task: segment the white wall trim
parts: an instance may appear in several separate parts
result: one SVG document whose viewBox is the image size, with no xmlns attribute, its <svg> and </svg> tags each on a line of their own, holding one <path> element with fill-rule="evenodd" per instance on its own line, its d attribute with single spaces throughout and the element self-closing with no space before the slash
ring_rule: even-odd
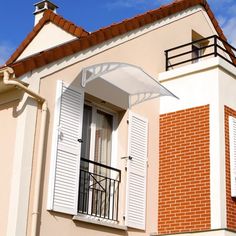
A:
<svg viewBox="0 0 236 236">
<path fill-rule="evenodd" d="M 222 157 L 222 153 L 223 149 L 221 145 L 221 138 L 222 140 L 221 134 L 222 130 L 221 121 L 222 123 L 221 115 L 223 111 L 220 105 L 219 88 L 219 75 L 217 81 L 217 89 L 215 92 L 215 101 L 211 103 L 210 108 L 210 188 L 211 210 L 211 229 L 226 228 L 224 217 L 223 213 L 225 208 L 225 203 L 222 198 L 222 191 L 224 191 L 224 184 L 222 178 L 224 179 L 224 162 L 221 161 Z"/>
</svg>

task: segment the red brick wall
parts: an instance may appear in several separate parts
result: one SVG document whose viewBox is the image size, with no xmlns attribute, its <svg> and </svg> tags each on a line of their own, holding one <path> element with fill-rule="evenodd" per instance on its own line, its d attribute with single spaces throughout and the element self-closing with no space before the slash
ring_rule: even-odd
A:
<svg viewBox="0 0 236 236">
<path fill-rule="evenodd" d="M 158 233 L 163 234 L 183 232 L 190 232 L 210 229 L 210 155 L 209 118 L 209 105 L 189 109 L 161 115 L 160 120 L 160 154 L 159 183 L 158 228 Z"/>
<path fill-rule="evenodd" d="M 236 117 L 236 111 L 233 110 L 228 107 L 225 106 L 225 141 L 226 147 L 225 145 L 226 157 L 226 197 L 227 217 L 227 228 L 234 230 L 236 230 L 236 199 L 231 197 L 230 177 L 230 158 L 229 139 L 229 116 L 231 116 Z"/>
</svg>

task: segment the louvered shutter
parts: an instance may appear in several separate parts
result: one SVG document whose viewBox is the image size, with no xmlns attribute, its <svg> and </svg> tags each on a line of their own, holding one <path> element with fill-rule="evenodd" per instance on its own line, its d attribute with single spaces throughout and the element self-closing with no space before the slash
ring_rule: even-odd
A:
<svg viewBox="0 0 236 236">
<path fill-rule="evenodd" d="M 127 167 L 127 188 L 126 211 L 126 225 L 130 227 L 145 230 L 146 212 L 146 178 L 147 160 L 147 156 L 148 124 L 147 120 L 140 116 L 130 112 L 129 119 L 129 126 L 128 147 L 129 155 Z"/>
<path fill-rule="evenodd" d="M 55 211 L 71 214 L 77 214 L 78 192 L 80 160 L 80 155 L 81 143 L 77 141 L 82 137 L 82 124 L 83 104 L 84 100 L 82 91 L 66 86 L 62 81 L 58 81 L 57 88 L 56 106 L 54 116 L 55 116 L 54 125 L 54 140 L 53 144 L 50 183 L 50 191 L 49 195 L 48 208 Z"/>
<path fill-rule="evenodd" d="M 230 145 L 230 167 L 231 185 L 231 195 L 232 197 L 236 197 L 236 118 L 232 117 L 229 117 L 229 127 Z"/>
</svg>

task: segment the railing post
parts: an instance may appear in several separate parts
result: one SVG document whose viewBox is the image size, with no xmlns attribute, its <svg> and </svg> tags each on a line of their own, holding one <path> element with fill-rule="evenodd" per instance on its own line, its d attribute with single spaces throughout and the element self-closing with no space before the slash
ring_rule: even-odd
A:
<svg viewBox="0 0 236 236">
<path fill-rule="evenodd" d="M 215 34 L 214 39 L 214 56 L 217 57 L 218 56 L 217 49 L 217 37 Z"/>
<path fill-rule="evenodd" d="M 165 51 L 165 55 L 166 59 L 165 62 L 165 66 L 167 68 L 165 68 L 167 72 L 169 67 L 168 64 L 169 61 L 168 56 L 168 51 Z"/>
</svg>

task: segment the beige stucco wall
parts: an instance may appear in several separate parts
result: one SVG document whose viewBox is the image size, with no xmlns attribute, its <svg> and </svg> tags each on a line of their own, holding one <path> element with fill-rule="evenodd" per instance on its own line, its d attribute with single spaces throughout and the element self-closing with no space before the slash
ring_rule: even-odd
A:
<svg viewBox="0 0 236 236">
<path fill-rule="evenodd" d="M 40 31 L 37 35 L 30 43 L 19 57 L 18 60 L 20 60 L 34 54 L 48 49 L 72 40 L 76 39 L 76 37 L 70 34 L 59 27 L 52 23 L 47 23 Z"/>
<path fill-rule="evenodd" d="M 0 171 L 1 175 L 0 182 L 0 187 L 1 191 L 0 198 L 0 235 L 6 235 L 7 229 L 8 214 L 10 193 L 11 187 L 11 178 L 14 173 L 12 172 L 13 166 L 13 160 L 15 144 L 15 136 L 16 130 L 17 114 L 16 109 L 19 102 L 19 93 L 13 91 L 9 91 L 0 95 L 0 122 L 1 126 L 0 145 L 1 154 L 0 157 Z"/>
<path fill-rule="evenodd" d="M 192 37 L 192 29 L 205 37 L 214 33 L 205 18 L 202 12 L 197 13 L 152 31 L 141 36 L 102 52 L 43 78 L 40 87 L 40 94 L 47 99 L 49 108 L 48 125 L 45 139 L 46 145 L 42 187 L 40 225 L 40 235 L 45 236 L 54 234 L 60 236 L 69 235 L 73 236 L 80 235 L 126 235 L 150 235 L 150 233 L 157 231 L 158 175 L 158 136 L 159 132 L 158 127 L 159 101 L 155 100 L 143 103 L 133 108 L 135 112 L 149 119 L 148 165 L 147 190 L 147 220 L 146 231 L 142 231 L 130 229 L 127 231 L 117 230 L 110 228 L 72 220 L 72 216 L 46 211 L 49 173 L 50 166 L 53 125 L 56 85 L 57 80 L 62 80 L 68 83 L 72 86 L 80 87 L 80 75 L 81 69 L 87 66 L 99 63 L 108 62 L 125 62 L 139 66 L 155 78 L 159 72 L 164 71 L 165 63 L 164 50 L 191 41 Z M 127 154 L 127 125 L 126 121 L 128 112 L 120 121 L 118 129 L 118 158 Z M 119 215 L 120 223 L 123 224 L 122 217 L 125 211 L 124 207 L 125 205 L 125 161 L 118 160 L 117 168 L 122 169 L 122 188 L 120 195 L 121 204 Z M 31 183 L 31 200 L 28 215 L 30 219 L 32 208 L 33 191 L 34 181 L 34 173 Z M 33 174 L 35 171 L 35 163 L 37 150 L 35 148 L 34 155 L 34 159 Z M 39 128 L 37 130 L 35 146 L 37 148 L 37 143 Z M 40 116 L 38 116 L 38 122 L 37 127 L 39 126 L 40 120 Z M 30 233 L 30 221 L 27 228 Z"/>
</svg>

